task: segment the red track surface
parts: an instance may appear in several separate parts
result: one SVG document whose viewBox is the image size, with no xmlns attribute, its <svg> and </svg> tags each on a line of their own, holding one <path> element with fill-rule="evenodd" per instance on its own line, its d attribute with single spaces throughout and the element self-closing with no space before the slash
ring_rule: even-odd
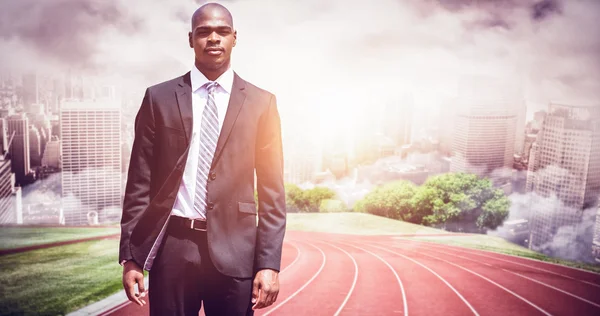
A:
<svg viewBox="0 0 600 316">
<path fill-rule="evenodd" d="M 481 315 L 600 315 L 600 274 L 593 273 L 537 261 L 483 251 L 396 238 L 391 236 L 347 236 L 335 234 L 291 232 L 286 234 L 280 277 L 281 288 L 277 301 L 268 308 L 257 311 L 256 315 Z M 108 315 L 148 315 L 147 307 L 138 307 L 132 304 L 126 304 L 117 308 Z"/>
</svg>

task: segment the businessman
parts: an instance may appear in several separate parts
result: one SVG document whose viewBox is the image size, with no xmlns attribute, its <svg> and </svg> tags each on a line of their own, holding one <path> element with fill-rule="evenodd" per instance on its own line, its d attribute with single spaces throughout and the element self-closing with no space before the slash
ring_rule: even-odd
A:
<svg viewBox="0 0 600 316">
<path fill-rule="evenodd" d="M 230 12 L 220 4 L 210 3 L 199 7 L 192 16 L 188 42 L 194 52 L 195 62 L 191 70 L 182 76 L 147 88 L 135 120 L 135 134 L 123 206 L 119 261 L 123 266 L 123 285 L 129 299 L 140 305 L 145 305 L 148 294 L 150 315 L 197 315 L 203 304 L 206 315 L 253 315 L 254 310 L 272 305 L 277 300 L 282 247 L 286 224 L 285 196 L 283 181 L 283 159 L 280 120 L 275 96 L 243 80 L 231 67 L 230 56 L 238 36 Z M 149 271 L 149 288 L 145 290 L 143 270 Z M 255 174 L 258 205 L 254 202 Z"/>
</svg>

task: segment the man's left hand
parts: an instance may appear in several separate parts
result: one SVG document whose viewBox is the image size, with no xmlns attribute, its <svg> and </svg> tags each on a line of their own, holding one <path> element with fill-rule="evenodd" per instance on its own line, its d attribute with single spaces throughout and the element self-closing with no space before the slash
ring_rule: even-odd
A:
<svg viewBox="0 0 600 316">
<path fill-rule="evenodd" d="M 259 309 L 270 306 L 276 301 L 279 291 L 279 285 L 278 272 L 270 269 L 263 269 L 258 272 L 255 277 L 253 282 L 252 299 L 252 303 L 254 304 L 252 308 L 254 310 Z"/>
</svg>

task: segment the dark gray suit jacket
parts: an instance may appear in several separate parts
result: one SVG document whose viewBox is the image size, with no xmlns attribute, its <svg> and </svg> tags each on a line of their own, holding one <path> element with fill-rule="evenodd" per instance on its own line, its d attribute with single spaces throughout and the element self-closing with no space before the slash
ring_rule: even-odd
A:
<svg viewBox="0 0 600 316">
<path fill-rule="evenodd" d="M 247 82 L 234 73 L 233 86 L 228 107 L 212 164 L 208 185 L 207 231 L 209 250 L 213 263 L 221 273 L 234 277 L 252 277 L 257 270 L 268 268 L 279 271 L 286 223 L 285 196 L 283 178 L 283 158 L 280 119 L 274 95 Z M 133 144 L 123 207 L 119 260 L 133 260 L 142 268 L 173 207 L 182 177 L 192 133 L 192 94 L 189 72 L 182 76 L 153 86 L 147 89 L 135 121 L 135 138 Z M 254 200 L 254 174 L 255 168 L 257 177 L 258 211 Z"/>
</svg>

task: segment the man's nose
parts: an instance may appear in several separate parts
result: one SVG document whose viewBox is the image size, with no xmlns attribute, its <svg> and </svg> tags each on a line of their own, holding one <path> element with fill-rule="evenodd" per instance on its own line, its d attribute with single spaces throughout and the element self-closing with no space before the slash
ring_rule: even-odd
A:
<svg viewBox="0 0 600 316">
<path fill-rule="evenodd" d="M 220 40 L 218 34 L 215 32 L 211 32 L 208 37 L 207 40 L 210 42 L 218 42 Z"/>
</svg>

